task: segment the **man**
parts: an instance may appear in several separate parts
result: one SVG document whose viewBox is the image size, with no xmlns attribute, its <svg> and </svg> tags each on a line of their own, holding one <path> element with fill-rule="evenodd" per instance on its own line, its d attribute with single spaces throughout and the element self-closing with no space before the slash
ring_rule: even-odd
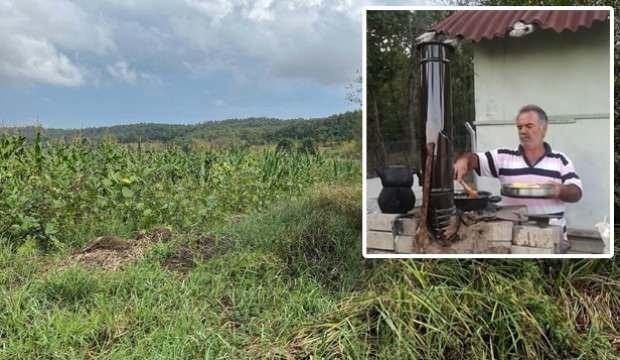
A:
<svg viewBox="0 0 620 360">
<path fill-rule="evenodd" d="M 529 214 L 548 214 L 561 215 L 560 219 L 551 221 L 550 224 L 562 226 L 563 232 L 563 238 L 560 244 L 560 253 L 564 253 L 569 249 L 569 245 L 566 234 L 566 224 L 564 213 L 566 208 L 565 203 L 571 203 L 579 201 L 582 196 L 582 183 L 574 168 L 573 164 L 565 154 L 557 151 L 552 151 L 551 147 L 543 140 L 546 134 L 548 126 L 548 119 L 546 113 L 539 107 L 535 105 L 526 105 L 519 110 L 516 119 L 516 123 L 520 144 L 517 150 L 513 150 L 501 148 L 490 151 L 478 153 L 465 153 L 454 163 L 454 176 L 458 181 L 470 170 L 475 169 L 478 176 L 489 176 L 498 178 L 501 184 L 510 183 L 553 184 L 553 194 L 551 198 L 516 198 L 504 196 L 502 200 L 502 205 L 527 205 Z"/>
</svg>

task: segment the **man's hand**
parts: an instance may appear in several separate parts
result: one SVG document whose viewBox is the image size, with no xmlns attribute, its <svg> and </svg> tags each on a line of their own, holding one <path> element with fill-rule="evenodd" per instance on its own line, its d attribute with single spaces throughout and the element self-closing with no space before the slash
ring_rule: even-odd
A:
<svg viewBox="0 0 620 360">
<path fill-rule="evenodd" d="M 462 180 L 463 176 L 465 176 L 469 170 L 468 167 L 468 159 L 464 157 L 460 158 L 454 163 L 453 167 L 454 175 L 454 179 L 459 181 Z"/>
<path fill-rule="evenodd" d="M 553 186 L 552 198 L 558 199 L 564 202 L 574 203 L 580 200 L 582 196 L 581 189 L 577 186 L 573 184 L 569 184 L 565 185 L 558 183 L 550 182 L 549 185 Z"/>
<path fill-rule="evenodd" d="M 478 158 L 476 154 L 470 152 L 466 152 L 456 160 L 453 166 L 454 180 L 461 180 L 471 169 L 477 168 L 478 164 Z"/>
</svg>

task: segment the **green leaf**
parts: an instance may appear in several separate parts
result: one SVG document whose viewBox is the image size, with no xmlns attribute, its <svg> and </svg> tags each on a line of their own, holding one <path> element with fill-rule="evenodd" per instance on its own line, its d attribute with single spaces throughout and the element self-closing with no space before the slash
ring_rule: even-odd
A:
<svg viewBox="0 0 620 360">
<path fill-rule="evenodd" d="M 132 198 L 134 194 L 133 191 L 128 188 L 124 187 L 122 189 L 122 193 L 123 197 L 128 198 Z"/>
<path fill-rule="evenodd" d="M 58 229 L 55 223 L 47 223 L 45 227 L 45 234 L 49 236 L 54 235 L 58 233 Z"/>
</svg>

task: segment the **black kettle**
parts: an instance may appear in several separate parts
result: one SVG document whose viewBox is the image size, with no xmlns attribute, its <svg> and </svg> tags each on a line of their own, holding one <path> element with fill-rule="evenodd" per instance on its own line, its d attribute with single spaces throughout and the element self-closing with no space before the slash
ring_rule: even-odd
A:
<svg viewBox="0 0 620 360">
<path fill-rule="evenodd" d="M 415 169 L 411 169 L 402 165 L 393 165 L 375 169 L 381 180 L 383 187 L 379 195 L 378 202 L 379 207 L 383 213 L 394 214 L 403 214 L 413 209 L 415 202 L 415 196 L 411 188 L 414 182 L 413 175 L 418 173 Z"/>
</svg>

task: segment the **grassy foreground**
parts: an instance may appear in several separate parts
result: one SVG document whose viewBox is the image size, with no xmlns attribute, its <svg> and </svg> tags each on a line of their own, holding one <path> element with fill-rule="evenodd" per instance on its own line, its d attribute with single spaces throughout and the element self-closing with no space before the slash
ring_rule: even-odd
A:
<svg viewBox="0 0 620 360">
<path fill-rule="evenodd" d="M 42 256 L 5 247 L 0 250 L 0 358 L 366 358 L 370 357 L 435 359 L 488 358 L 560 358 L 619 359 L 620 327 L 620 267 L 616 259 L 610 260 L 413 261 L 365 260 L 361 258 L 361 192 L 358 186 L 336 185 L 317 189 L 294 201 L 285 202 L 258 216 L 249 216 L 214 231 L 218 247 L 208 259 L 196 260 L 197 266 L 184 276 L 161 265 L 178 245 L 192 241 L 190 233 L 175 233 L 171 241 L 155 245 L 145 258 L 118 272 L 72 267 L 63 269 L 54 266 L 65 254 Z"/>
</svg>

